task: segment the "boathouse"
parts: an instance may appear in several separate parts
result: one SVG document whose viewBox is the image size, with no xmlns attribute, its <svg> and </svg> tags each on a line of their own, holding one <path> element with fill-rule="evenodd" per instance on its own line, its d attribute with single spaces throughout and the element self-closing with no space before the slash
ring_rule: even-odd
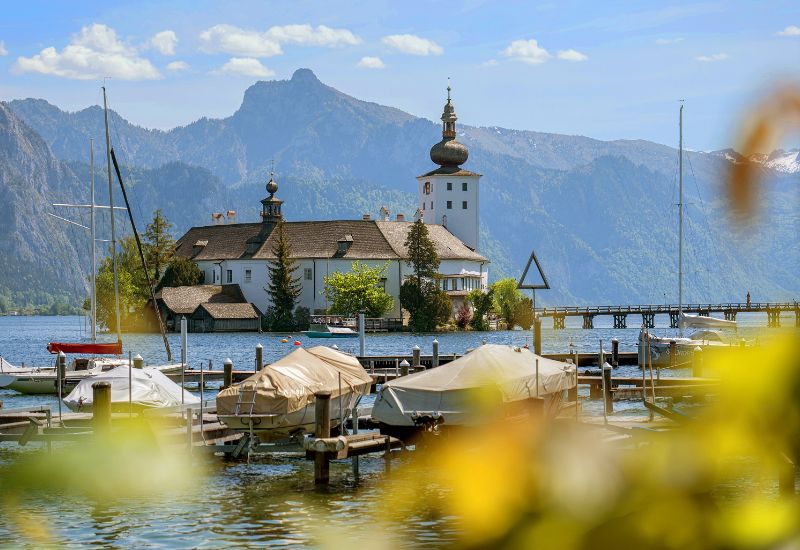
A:
<svg viewBox="0 0 800 550">
<path fill-rule="evenodd" d="M 480 175 L 462 168 L 468 157 L 467 148 L 456 140 L 456 116 L 449 88 L 442 118 L 442 139 L 430 149 L 430 158 L 439 167 L 416 178 L 419 206 L 413 218 L 424 222 L 441 260 L 438 283 L 450 295 L 455 311 L 472 289 L 486 289 L 488 282 L 488 260 L 479 253 L 479 185 Z M 355 260 L 374 266 L 386 266 L 383 289 L 395 299 L 394 308 L 385 315 L 389 318 L 402 318 L 398 296 L 402 283 L 411 274 L 405 242 L 412 223 L 402 214 L 391 217 L 388 208 L 382 207 L 376 219 L 366 214 L 359 220 L 285 221 L 284 228 L 296 264 L 301 290 L 298 305 L 317 315 L 327 313 L 328 304 L 323 292 L 325 277 L 334 272 L 348 272 Z M 245 302 L 251 303 L 262 313 L 271 305 L 265 288 L 268 284 L 268 265 L 275 259 L 272 251 L 276 237 L 273 230 L 283 218 L 283 201 L 277 197 L 278 184 L 272 174 L 266 185 L 268 196 L 261 201 L 261 221 L 256 223 L 224 223 L 225 219 L 215 219 L 212 225 L 193 227 L 176 242 L 176 255 L 193 260 L 204 273 L 205 286 L 233 285 L 240 289 Z"/>
<path fill-rule="evenodd" d="M 245 298 L 238 284 L 215 285 L 202 285 L 175 287 L 165 287 L 156 293 L 156 301 L 168 331 L 178 331 L 180 327 L 180 317 L 186 317 L 188 321 L 188 331 L 193 332 L 234 331 L 258 331 L 260 322 L 260 312 L 250 303 Z"/>
</svg>

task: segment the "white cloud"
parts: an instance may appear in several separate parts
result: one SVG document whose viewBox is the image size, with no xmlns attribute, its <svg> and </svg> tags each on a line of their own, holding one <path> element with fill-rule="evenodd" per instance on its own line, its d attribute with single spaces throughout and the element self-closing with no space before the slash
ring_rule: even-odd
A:
<svg viewBox="0 0 800 550">
<path fill-rule="evenodd" d="M 780 31 L 776 35 L 783 36 L 800 36 L 800 27 L 793 25 L 791 25 Z"/>
<path fill-rule="evenodd" d="M 539 46 L 536 39 L 512 41 L 506 49 L 501 52 L 502 55 L 522 61 L 531 64 L 538 64 L 543 63 L 548 60 L 551 56 L 545 49 Z"/>
<path fill-rule="evenodd" d="M 164 55 L 170 56 L 175 55 L 175 48 L 178 42 L 178 39 L 175 32 L 171 30 L 165 30 L 154 35 L 150 41 L 150 45 Z"/>
<path fill-rule="evenodd" d="M 323 25 L 315 27 L 308 25 L 296 25 L 274 26 L 263 32 L 253 31 L 226 24 L 220 24 L 209 28 L 200 34 L 202 45 L 201 49 L 208 53 L 222 52 L 234 55 L 253 57 L 269 57 L 283 54 L 282 44 L 289 43 L 303 45 L 329 47 L 336 47 L 360 44 L 361 39 L 348 30 L 331 28 Z"/>
<path fill-rule="evenodd" d="M 704 62 L 715 62 L 725 60 L 728 58 L 728 55 L 724 53 L 718 53 L 716 54 L 706 55 L 702 55 L 695 58 L 697 61 Z"/>
<path fill-rule="evenodd" d="M 357 65 L 358 67 L 370 69 L 382 69 L 386 66 L 382 60 L 378 57 L 366 56 L 361 58 Z"/>
<path fill-rule="evenodd" d="M 252 58 L 245 58 L 233 57 L 219 69 L 216 73 L 228 74 L 244 76 L 267 77 L 272 76 L 276 73 L 263 65 L 258 59 Z"/>
<path fill-rule="evenodd" d="M 0 57 L 8 55 L 8 51 L 5 46 L 4 41 L 0 41 Z"/>
<path fill-rule="evenodd" d="M 167 64 L 166 68 L 171 71 L 180 71 L 187 70 L 190 68 L 189 64 L 183 61 L 174 61 Z"/>
<path fill-rule="evenodd" d="M 396 35 L 389 35 L 382 38 L 382 42 L 386 45 L 402 53 L 421 56 L 436 55 L 441 55 L 443 52 L 443 48 L 433 41 L 425 38 L 410 34 L 400 34 Z"/>
<path fill-rule="evenodd" d="M 674 38 L 664 38 L 656 39 L 655 42 L 658 45 L 670 45 L 679 43 L 683 41 L 685 39 L 682 37 L 678 37 Z"/>
<path fill-rule="evenodd" d="M 346 29 L 336 29 L 328 27 L 324 25 L 320 25 L 315 28 L 307 24 L 294 24 L 296 25 L 274 26 L 267 30 L 265 34 L 268 38 L 280 44 L 289 43 L 294 43 L 304 45 L 328 47 L 336 47 L 361 44 L 361 39 Z"/>
<path fill-rule="evenodd" d="M 558 51 L 557 55 L 558 59 L 575 62 L 579 62 L 587 60 L 588 56 L 576 50 L 572 49 Z"/>
<path fill-rule="evenodd" d="M 31 57 L 19 57 L 14 67 L 16 72 L 35 72 L 54 75 L 74 79 L 96 79 L 107 77 L 125 80 L 134 80 L 157 79 L 161 77 L 159 71 L 146 59 L 138 56 L 136 49 L 120 40 L 113 29 L 103 24 L 93 24 L 82 28 L 80 32 L 72 37 L 71 41 L 60 53 L 53 47 L 48 47 Z"/>
<path fill-rule="evenodd" d="M 499 64 L 497 60 L 495 59 L 491 59 L 486 61 L 481 64 L 482 67 L 493 67 L 498 65 Z"/>
</svg>

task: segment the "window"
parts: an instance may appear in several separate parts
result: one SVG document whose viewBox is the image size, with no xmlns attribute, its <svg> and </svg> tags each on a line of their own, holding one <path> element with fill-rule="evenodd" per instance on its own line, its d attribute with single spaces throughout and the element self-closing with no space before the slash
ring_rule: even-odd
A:
<svg viewBox="0 0 800 550">
<path fill-rule="evenodd" d="M 250 269 L 245 269 L 244 280 L 245 283 L 247 283 L 251 282 L 252 278 L 252 270 Z"/>
<path fill-rule="evenodd" d="M 462 185 L 462 191 L 467 191 L 468 189 L 468 184 L 467 182 L 463 182 Z"/>
<path fill-rule="evenodd" d="M 467 201 L 462 201 L 462 209 L 466 209 L 468 208 L 467 203 Z"/>
<path fill-rule="evenodd" d="M 304 268 L 304 279 L 307 280 L 312 280 L 313 275 L 312 268 Z"/>
<path fill-rule="evenodd" d="M 457 286 L 457 281 L 454 277 L 452 280 L 451 278 L 451 290 L 456 290 Z"/>
<path fill-rule="evenodd" d="M 452 209 L 452 201 L 447 200 L 446 207 L 448 209 Z"/>
<path fill-rule="evenodd" d="M 434 208 L 433 203 L 431 200 L 430 205 L 430 209 L 433 210 Z"/>
<path fill-rule="evenodd" d="M 452 182 L 447 182 L 447 189 L 448 191 L 452 191 Z"/>
<path fill-rule="evenodd" d="M 422 210 L 425 211 L 426 207 L 426 204 L 423 200 L 422 206 Z"/>
<path fill-rule="evenodd" d="M 422 192 L 426 195 L 429 195 L 431 191 L 431 186 L 430 182 L 425 182 L 424 187 L 424 191 Z"/>
<path fill-rule="evenodd" d="M 385 278 L 381 278 L 381 280 L 378 285 L 385 293 L 386 290 L 386 285 L 387 279 Z"/>
<path fill-rule="evenodd" d="M 232 283 L 232 278 L 233 280 L 232 274 L 232 270 L 226 270 L 226 282 L 228 283 Z"/>
</svg>

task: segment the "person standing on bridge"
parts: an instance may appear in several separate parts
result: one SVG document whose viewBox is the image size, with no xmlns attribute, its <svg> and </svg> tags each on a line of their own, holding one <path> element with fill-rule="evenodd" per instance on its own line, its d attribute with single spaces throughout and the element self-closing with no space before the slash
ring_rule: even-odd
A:
<svg viewBox="0 0 800 550">
<path fill-rule="evenodd" d="M 751 304 L 751 298 L 749 290 L 748 291 L 746 297 L 746 304 L 748 309 L 750 308 Z"/>
</svg>

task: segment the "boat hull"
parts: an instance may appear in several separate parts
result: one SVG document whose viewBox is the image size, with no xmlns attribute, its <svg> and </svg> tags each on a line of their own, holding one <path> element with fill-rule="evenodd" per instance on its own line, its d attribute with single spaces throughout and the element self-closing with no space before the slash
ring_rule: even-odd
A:
<svg viewBox="0 0 800 550">
<path fill-rule="evenodd" d="M 358 333 L 335 333 L 320 331 L 302 331 L 302 334 L 310 338 L 354 338 L 358 337 Z"/>
</svg>

